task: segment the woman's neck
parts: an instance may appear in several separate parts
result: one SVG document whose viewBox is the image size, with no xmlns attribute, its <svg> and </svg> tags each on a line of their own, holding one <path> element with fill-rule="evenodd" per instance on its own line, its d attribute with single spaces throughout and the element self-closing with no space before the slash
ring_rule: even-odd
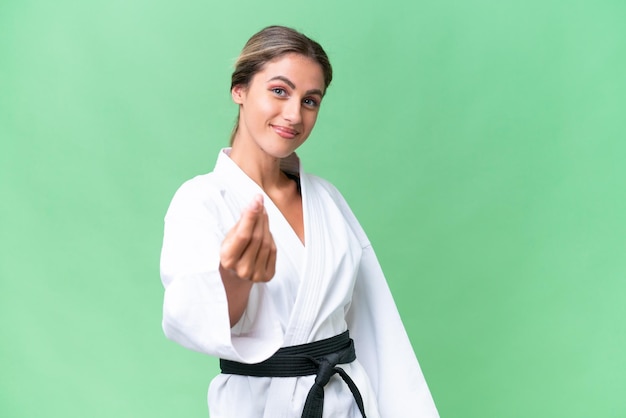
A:
<svg viewBox="0 0 626 418">
<path fill-rule="evenodd" d="M 235 142 L 230 153 L 230 157 L 247 175 L 267 192 L 281 187 L 285 182 L 286 177 L 281 170 L 281 160 L 266 153 L 258 147 L 241 147 Z"/>
</svg>

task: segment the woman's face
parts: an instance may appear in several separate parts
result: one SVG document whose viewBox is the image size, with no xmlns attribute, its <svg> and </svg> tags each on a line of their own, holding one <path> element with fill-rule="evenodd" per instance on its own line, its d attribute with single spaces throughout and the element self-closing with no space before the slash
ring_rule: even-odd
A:
<svg viewBox="0 0 626 418">
<path fill-rule="evenodd" d="M 315 61 L 299 54 L 287 54 L 267 63 L 262 70 L 255 74 L 248 86 L 235 86 L 231 91 L 234 102 L 240 105 L 239 124 L 234 143 L 238 146 L 254 147 L 276 158 L 283 158 L 291 154 L 307 139 L 315 124 L 324 91 L 324 76 L 321 66 Z"/>
</svg>

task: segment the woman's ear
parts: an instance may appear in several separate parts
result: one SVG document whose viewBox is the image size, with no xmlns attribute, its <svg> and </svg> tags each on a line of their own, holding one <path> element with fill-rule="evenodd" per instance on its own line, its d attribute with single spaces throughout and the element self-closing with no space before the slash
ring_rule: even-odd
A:
<svg viewBox="0 0 626 418">
<path fill-rule="evenodd" d="M 231 90 L 231 94 L 233 101 L 237 104 L 243 104 L 243 101 L 245 93 L 245 88 L 241 85 L 235 85 Z"/>
</svg>

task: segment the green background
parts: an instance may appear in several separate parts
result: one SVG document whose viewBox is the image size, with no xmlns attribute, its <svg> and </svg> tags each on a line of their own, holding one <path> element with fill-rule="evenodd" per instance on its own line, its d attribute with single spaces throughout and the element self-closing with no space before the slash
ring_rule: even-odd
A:
<svg viewBox="0 0 626 418">
<path fill-rule="evenodd" d="M 185 179 L 211 170 L 218 149 L 226 145 L 236 112 L 227 91 L 232 65 L 246 39 L 262 27 L 274 23 L 295 26 L 324 45 L 335 67 L 335 79 L 325 100 L 315 132 L 300 151 L 306 170 L 328 178 L 342 190 L 373 241 L 442 417 L 626 417 L 626 162 L 626 4 L 623 0 L 313 1 L 106 0 L 86 1 L 3 0 L 0 11 L 0 417 L 206 417 L 206 389 L 217 368 L 216 360 L 187 350 L 167 340 L 160 331 L 162 291 L 158 270 L 163 217 L 174 191 Z"/>
</svg>

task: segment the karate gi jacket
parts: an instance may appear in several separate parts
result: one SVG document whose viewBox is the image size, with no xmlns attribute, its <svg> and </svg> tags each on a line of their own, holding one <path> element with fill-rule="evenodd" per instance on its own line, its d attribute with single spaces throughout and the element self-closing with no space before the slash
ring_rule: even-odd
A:
<svg viewBox="0 0 626 418">
<path fill-rule="evenodd" d="M 229 157 L 229 148 L 219 153 L 213 172 L 195 177 L 182 185 L 176 193 L 166 214 L 161 261 L 161 279 L 165 288 L 162 326 L 167 337 L 190 349 L 225 359 L 246 363 L 258 363 L 268 358 L 281 347 L 302 344 L 332 337 L 348 329 L 355 342 L 357 359 L 353 363 L 340 365 L 352 378 L 362 394 L 368 418 L 438 417 L 437 411 L 376 256 L 366 235 L 344 199 L 335 187 L 323 179 L 303 172 L 296 153 L 281 161 L 281 169 L 299 175 L 302 197 L 305 237 L 304 245 L 270 198 Z M 277 248 L 276 273 L 270 282 L 253 284 L 246 312 L 234 327 L 230 326 L 226 295 L 219 272 L 219 254 L 222 241 L 256 194 L 263 194 L 271 232 Z M 220 374 L 212 380 L 207 394 L 211 418 L 263 418 L 299 417 L 315 376 L 291 378 L 254 377 Z M 336 374 L 325 387 L 324 417 L 361 417 L 348 386 Z"/>
</svg>

